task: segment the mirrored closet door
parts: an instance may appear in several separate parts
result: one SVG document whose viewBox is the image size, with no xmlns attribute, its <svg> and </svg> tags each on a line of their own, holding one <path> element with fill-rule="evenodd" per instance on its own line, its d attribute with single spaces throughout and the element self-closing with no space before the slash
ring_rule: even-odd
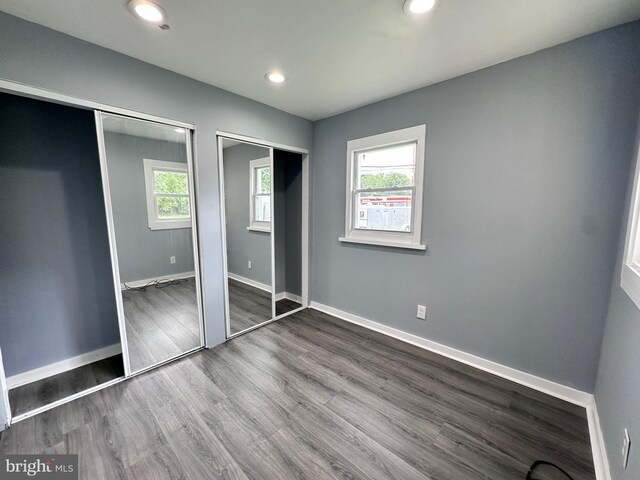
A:
<svg viewBox="0 0 640 480">
<path fill-rule="evenodd" d="M 224 202 L 226 233 L 228 312 L 228 337 L 255 327 L 273 318 L 272 295 L 272 251 L 271 214 L 272 207 L 271 184 L 271 161 L 272 149 L 252 144 L 221 138 L 220 142 L 221 158 L 224 182 Z"/>
<path fill-rule="evenodd" d="M 304 239 L 307 231 L 306 162 L 308 154 L 284 150 L 256 141 L 245 141 L 240 137 L 226 137 L 222 135 L 218 139 L 226 260 L 225 264 L 226 282 L 227 338 L 249 331 L 307 306 L 307 268 L 308 248 Z"/>
<path fill-rule="evenodd" d="M 112 256 L 115 265 L 117 298 L 121 316 L 124 320 L 125 366 L 128 361 L 129 373 L 135 373 L 199 348 L 203 345 L 203 338 L 195 221 L 194 189 L 191 152 L 191 132 L 182 128 L 121 116 L 96 112 L 103 167 L 103 177 L 110 216 Z"/>
</svg>

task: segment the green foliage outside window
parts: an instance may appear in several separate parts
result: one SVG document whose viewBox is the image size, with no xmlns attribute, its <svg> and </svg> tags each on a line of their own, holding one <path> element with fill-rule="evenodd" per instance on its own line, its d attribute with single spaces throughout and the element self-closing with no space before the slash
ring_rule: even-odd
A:
<svg viewBox="0 0 640 480">
<path fill-rule="evenodd" d="M 409 177 L 405 174 L 394 172 L 389 173 L 365 174 L 360 175 L 360 189 L 383 189 L 387 188 L 408 186 L 411 185 Z"/>
</svg>

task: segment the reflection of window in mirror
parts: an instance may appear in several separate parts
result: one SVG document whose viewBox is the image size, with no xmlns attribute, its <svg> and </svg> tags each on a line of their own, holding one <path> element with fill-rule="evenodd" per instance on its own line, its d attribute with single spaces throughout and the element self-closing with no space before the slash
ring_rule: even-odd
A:
<svg viewBox="0 0 640 480">
<path fill-rule="evenodd" d="M 270 159 L 268 158 L 257 159 L 250 162 L 251 182 L 250 217 L 250 230 L 269 232 L 271 231 L 271 180 Z"/>
<path fill-rule="evenodd" d="M 187 164 L 183 163 L 144 159 L 144 169 L 149 227 L 152 230 L 184 228 L 191 228 L 189 189 Z"/>
</svg>

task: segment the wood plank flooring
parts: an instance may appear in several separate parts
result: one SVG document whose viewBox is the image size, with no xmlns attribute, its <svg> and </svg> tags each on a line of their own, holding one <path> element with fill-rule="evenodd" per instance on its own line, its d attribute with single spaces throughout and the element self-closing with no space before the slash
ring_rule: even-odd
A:
<svg viewBox="0 0 640 480">
<path fill-rule="evenodd" d="M 198 316 L 195 280 L 190 278 L 184 281 L 159 288 L 151 286 L 143 290 L 126 290 L 122 291 L 131 368 L 134 372 L 154 364 L 171 358 L 190 350 L 201 346 L 200 333 L 200 324 Z"/>
<path fill-rule="evenodd" d="M 94 479 L 309 479 L 513 480 L 525 478 L 530 465 L 538 458 L 561 464 L 576 480 L 594 480 L 594 475 L 586 416 L 583 409 L 440 356 L 312 310 L 306 310 L 221 344 L 22 422 L 0 435 L 1 453 L 79 453 L 81 478 Z"/>
<path fill-rule="evenodd" d="M 54 402 L 106 382 L 124 376 L 124 369 L 122 355 L 116 355 L 72 370 L 9 390 L 9 397 L 12 415 L 16 416 L 33 410 L 37 408 Z"/>
</svg>

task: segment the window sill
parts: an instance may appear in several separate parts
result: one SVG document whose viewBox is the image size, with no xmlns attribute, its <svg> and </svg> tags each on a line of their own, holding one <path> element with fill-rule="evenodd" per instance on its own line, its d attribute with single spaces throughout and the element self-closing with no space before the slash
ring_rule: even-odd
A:
<svg viewBox="0 0 640 480">
<path fill-rule="evenodd" d="M 623 265 L 621 275 L 621 287 L 626 293 L 638 308 L 640 308 L 640 272 L 636 269 L 629 265 Z"/>
<path fill-rule="evenodd" d="M 425 251 L 428 246 L 420 244 L 411 244 L 407 243 L 397 242 L 382 240 L 364 239 L 343 237 L 339 237 L 339 241 L 345 243 L 352 243 L 370 245 L 391 247 L 396 248 L 400 248 Z"/>
<path fill-rule="evenodd" d="M 248 229 L 246 230 L 251 231 L 266 233 L 270 233 L 271 231 L 271 229 L 270 228 L 260 227 L 250 226 L 246 228 Z"/>
<path fill-rule="evenodd" d="M 165 223 L 160 222 L 155 224 L 150 224 L 149 229 L 153 231 L 158 230 L 179 229 L 192 228 L 191 219 L 186 222 L 173 222 L 173 221 Z"/>
</svg>

